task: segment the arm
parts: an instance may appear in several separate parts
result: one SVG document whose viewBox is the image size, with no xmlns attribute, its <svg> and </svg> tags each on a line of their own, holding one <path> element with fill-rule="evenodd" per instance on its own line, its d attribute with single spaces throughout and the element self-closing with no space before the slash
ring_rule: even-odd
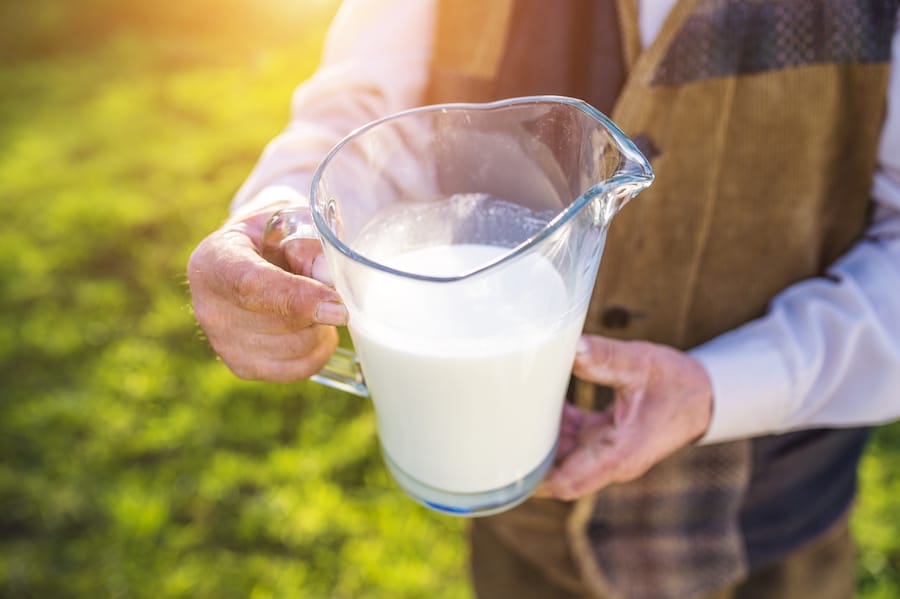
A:
<svg viewBox="0 0 900 599">
<path fill-rule="evenodd" d="M 419 0 L 360 0 L 344 3 L 330 28 L 320 68 L 294 95 L 290 126 L 269 144 L 255 168 L 232 202 L 231 218 L 198 245 L 187 264 L 195 315 L 216 352 L 238 377 L 286 382 L 308 378 L 323 368 L 338 343 L 334 326 L 347 323 L 347 312 L 338 294 L 332 289 L 318 241 L 296 240 L 283 245 L 284 259 L 291 273 L 272 265 L 260 256 L 260 242 L 267 219 L 277 210 L 288 205 L 305 204 L 313 170 L 334 143 L 355 128 L 376 117 L 416 104 L 427 80 L 433 13 L 432 3 Z"/>
<path fill-rule="evenodd" d="M 284 194 L 293 199 L 306 196 L 314 169 L 332 146 L 354 129 L 374 119 L 417 105 L 427 83 L 434 15 L 434 3 L 420 0 L 356 0 L 342 4 L 329 30 L 320 67 L 313 76 L 296 90 L 291 105 L 291 122 L 285 131 L 270 142 L 256 167 L 233 200 L 232 212 L 238 212 L 250 202 L 259 202 L 259 196 L 271 198 Z"/>
<path fill-rule="evenodd" d="M 900 417 L 900 55 L 900 32 L 893 40 L 894 59 L 888 99 L 888 110 L 879 150 L 879 162 L 871 192 L 875 203 L 872 223 L 863 239 L 829 269 L 830 278 L 816 278 L 793 286 L 775 298 L 766 316 L 693 350 L 691 354 L 703 364 L 711 379 L 714 401 L 712 420 L 702 442 L 711 442 L 819 426 L 847 426 L 880 423 Z"/>
</svg>

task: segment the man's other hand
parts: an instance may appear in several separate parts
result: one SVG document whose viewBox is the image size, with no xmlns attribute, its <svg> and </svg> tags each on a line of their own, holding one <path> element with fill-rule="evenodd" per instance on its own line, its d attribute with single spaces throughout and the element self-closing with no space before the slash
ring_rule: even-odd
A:
<svg viewBox="0 0 900 599">
<path fill-rule="evenodd" d="M 658 462 L 702 436 L 710 424 L 712 405 L 712 389 L 704 368 L 690 355 L 667 346 L 637 341 L 620 341 L 594 336 L 583 336 L 574 365 L 574 373 L 583 380 L 612 387 L 616 396 L 607 411 L 586 413 L 569 405 L 564 410 L 557 464 L 538 491 L 538 495 L 570 500 L 598 490 L 612 483 L 629 481 L 638 478 Z"/>
</svg>

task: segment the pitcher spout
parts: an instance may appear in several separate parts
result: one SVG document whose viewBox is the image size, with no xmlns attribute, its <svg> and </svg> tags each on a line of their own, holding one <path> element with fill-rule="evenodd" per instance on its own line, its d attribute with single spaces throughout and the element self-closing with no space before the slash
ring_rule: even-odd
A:
<svg viewBox="0 0 900 599">
<path fill-rule="evenodd" d="M 599 226 L 607 226 L 611 220 L 630 200 L 652 184 L 655 175 L 649 161 L 632 140 L 614 123 L 607 117 L 589 105 L 583 104 L 580 108 L 590 114 L 598 121 L 598 125 L 607 137 L 608 147 L 600 158 L 607 162 L 614 160 L 618 163 L 608 177 L 592 186 L 585 194 L 592 198 L 591 203 Z"/>
<path fill-rule="evenodd" d="M 594 226 L 604 228 L 608 227 L 613 218 L 630 200 L 652 184 L 654 176 L 647 163 L 646 170 L 639 166 L 631 172 L 625 171 L 618 173 L 611 178 L 593 186 L 584 194 L 585 202 L 591 215 Z"/>
</svg>

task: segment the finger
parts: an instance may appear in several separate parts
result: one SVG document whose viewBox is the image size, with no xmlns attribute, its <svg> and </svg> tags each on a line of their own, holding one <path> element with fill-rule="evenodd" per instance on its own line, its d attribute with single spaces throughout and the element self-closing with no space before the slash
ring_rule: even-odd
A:
<svg viewBox="0 0 900 599">
<path fill-rule="evenodd" d="M 269 253 L 263 252 L 263 256 L 266 260 L 295 274 L 315 279 L 331 287 L 334 286 L 320 243 L 317 239 L 296 238 L 285 241 L 277 249 L 277 253 Z"/>
<path fill-rule="evenodd" d="M 588 412 L 585 416 L 582 426 L 577 435 L 575 446 L 559 463 L 547 481 L 549 486 L 563 498 L 570 499 L 586 493 L 588 488 L 595 490 L 609 483 L 613 474 L 607 467 L 616 465 L 612 452 L 618 452 L 616 446 L 618 435 L 612 414 L 608 412 Z"/>
<path fill-rule="evenodd" d="M 316 239 L 292 239 L 284 242 L 281 246 L 282 251 L 292 273 L 307 277 L 313 277 L 314 264 L 317 259 L 322 256 L 322 248 L 320 242 Z"/>
<path fill-rule="evenodd" d="M 584 417 L 584 414 L 581 410 L 569 403 L 564 403 L 560 426 L 561 432 L 576 432 L 581 427 L 581 423 Z"/>
<path fill-rule="evenodd" d="M 276 226 L 272 229 L 267 227 L 261 243 L 263 257 L 279 266 L 283 266 L 291 272 L 316 279 L 325 284 L 333 287 L 333 281 L 322 253 L 322 246 L 318 239 L 308 208 L 296 208 L 282 211 L 271 219 L 270 223 L 281 222 L 284 226 L 290 221 L 290 232 Z M 287 233 L 289 237 L 283 237 Z"/>
<path fill-rule="evenodd" d="M 602 437 L 598 436 L 591 443 L 581 444 L 564 458 L 560 464 L 555 468 L 545 482 L 546 489 L 555 497 L 565 500 L 572 500 L 599 489 L 613 481 L 616 455 L 614 439 L 610 436 Z"/>
<path fill-rule="evenodd" d="M 194 314 L 196 319 L 207 332 L 221 331 L 223 335 L 233 339 L 252 334 L 268 335 L 301 334 L 308 329 L 318 325 L 311 325 L 304 320 L 293 318 L 288 318 L 278 315 L 255 312 L 243 309 L 216 295 L 212 295 L 201 299 L 195 297 L 194 304 Z"/>
<path fill-rule="evenodd" d="M 313 348 L 304 354 L 293 357 L 279 358 L 266 354 L 255 354 L 244 351 L 226 351 L 218 352 L 225 364 L 239 377 L 248 380 L 262 380 L 285 383 L 308 379 L 323 368 L 336 348 L 338 339 L 335 329 L 331 327 L 319 327 L 323 336 Z"/>
<path fill-rule="evenodd" d="M 555 459 L 558 463 L 575 449 L 579 443 L 585 441 L 585 437 L 591 429 L 597 427 L 612 426 L 614 417 L 608 412 L 585 412 L 570 404 L 564 404 L 563 416 L 560 428 L 557 451 Z"/>
<path fill-rule="evenodd" d="M 312 278 L 330 287 L 334 288 L 334 281 L 324 255 L 320 255 L 314 259 L 310 274 Z"/>
<path fill-rule="evenodd" d="M 554 459 L 556 462 L 560 462 L 572 452 L 577 446 L 577 435 L 573 432 L 562 432 L 559 437 L 557 444 L 557 451 Z"/>
<path fill-rule="evenodd" d="M 338 338 L 333 328 L 320 325 L 315 325 L 298 331 L 279 334 L 263 334 L 249 331 L 239 336 L 231 335 L 225 336 L 220 340 L 211 336 L 210 340 L 215 348 L 218 341 L 222 341 L 221 345 L 229 345 L 234 353 L 240 353 L 247 357 L 271 360 L 294 360 L 303 358 L 315 352 L 321 344 L 332 345 L 332 340 Z"/>
<path fill-rule="evenodd" d="M 640 343 L 623 341 L 592 335 L 585 335 L 580 339 L 573 367 L 574 374 L 583 380 L 616 388 L 635 385 L 646 377 L 647 370 L 646 359 Z"/>
<path fill-rule="evenodd" d="M 215 293 L 227 301 L 247 311 L 275 315 L 294 320 L 304 325 L 318 324 L 342 325 L 347 323 L 347 313 L 336 291 L 326 285 L 312 279 L 289 273 L 269 263 L 259 255 L 249 238 L 238 232 L 224 232 L 211 267 L 216 276 L 210 277 L 209 284 Z"/>
<path fill-rule="evenodd" d="M 308 275 L 308 267 L 304 270 L 302 262 L 297 260 L 297 255 L 292 265 L 286 253 L 290 247 L 301 248 L 305 245 L 313 246 L 311 243 L 290 243 L 291 241 L 302 240 L 309 242 L 317 239 L 316 233 L 308 206 L 304 204 L 300 205 L 289 206 L 274 212 L 266 222 L 264 229 L 257 235 L 250 234 L 250 238 L 259 240 L 260 254 L 268 261 L 286 270 L 299 274 Z M 247 224 L 239 223 L 237 229 L 247 231 Z"/>
</svg>

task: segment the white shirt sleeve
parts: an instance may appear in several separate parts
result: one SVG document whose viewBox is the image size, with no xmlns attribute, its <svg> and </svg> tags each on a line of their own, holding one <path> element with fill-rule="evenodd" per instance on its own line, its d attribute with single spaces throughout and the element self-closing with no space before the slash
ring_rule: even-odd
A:
<svg viewBox="0 0 900 599">
<path fill-rule="evenodd" d="M 258 163 L 233 200 L 232 212 L 259 196 L 302 201 L 307 197 L 314 169 L 333 145 L 354 129 L 374 119 L 420 104 L 427 83 L 435 16 L 435 2 L 420 0 L 347 0 L 341 6 L 329 29 L 320 66 L 309 80 L 297 88 L 291 103 L 291 120 L 286 130 L 267 145 Z"/>
<path fill-rule="evenodd" d="M 873 220 L 863 239 L 828 269 L 829 278 L 816 278 L 793 285 L 775 298 L 765 316 L 706 343 L 690 352 L 704 364 L 713 385 L 714 400 L 712 424 L 701 442 L 710 443 L 817 426 L 839 427 L 883 423 L 900 417 L 900 31 L 894 35 L 892 68 L 887 101 L 887 118 L 883 128 L 872 192 L 875 207 Z"/>
</svg>

